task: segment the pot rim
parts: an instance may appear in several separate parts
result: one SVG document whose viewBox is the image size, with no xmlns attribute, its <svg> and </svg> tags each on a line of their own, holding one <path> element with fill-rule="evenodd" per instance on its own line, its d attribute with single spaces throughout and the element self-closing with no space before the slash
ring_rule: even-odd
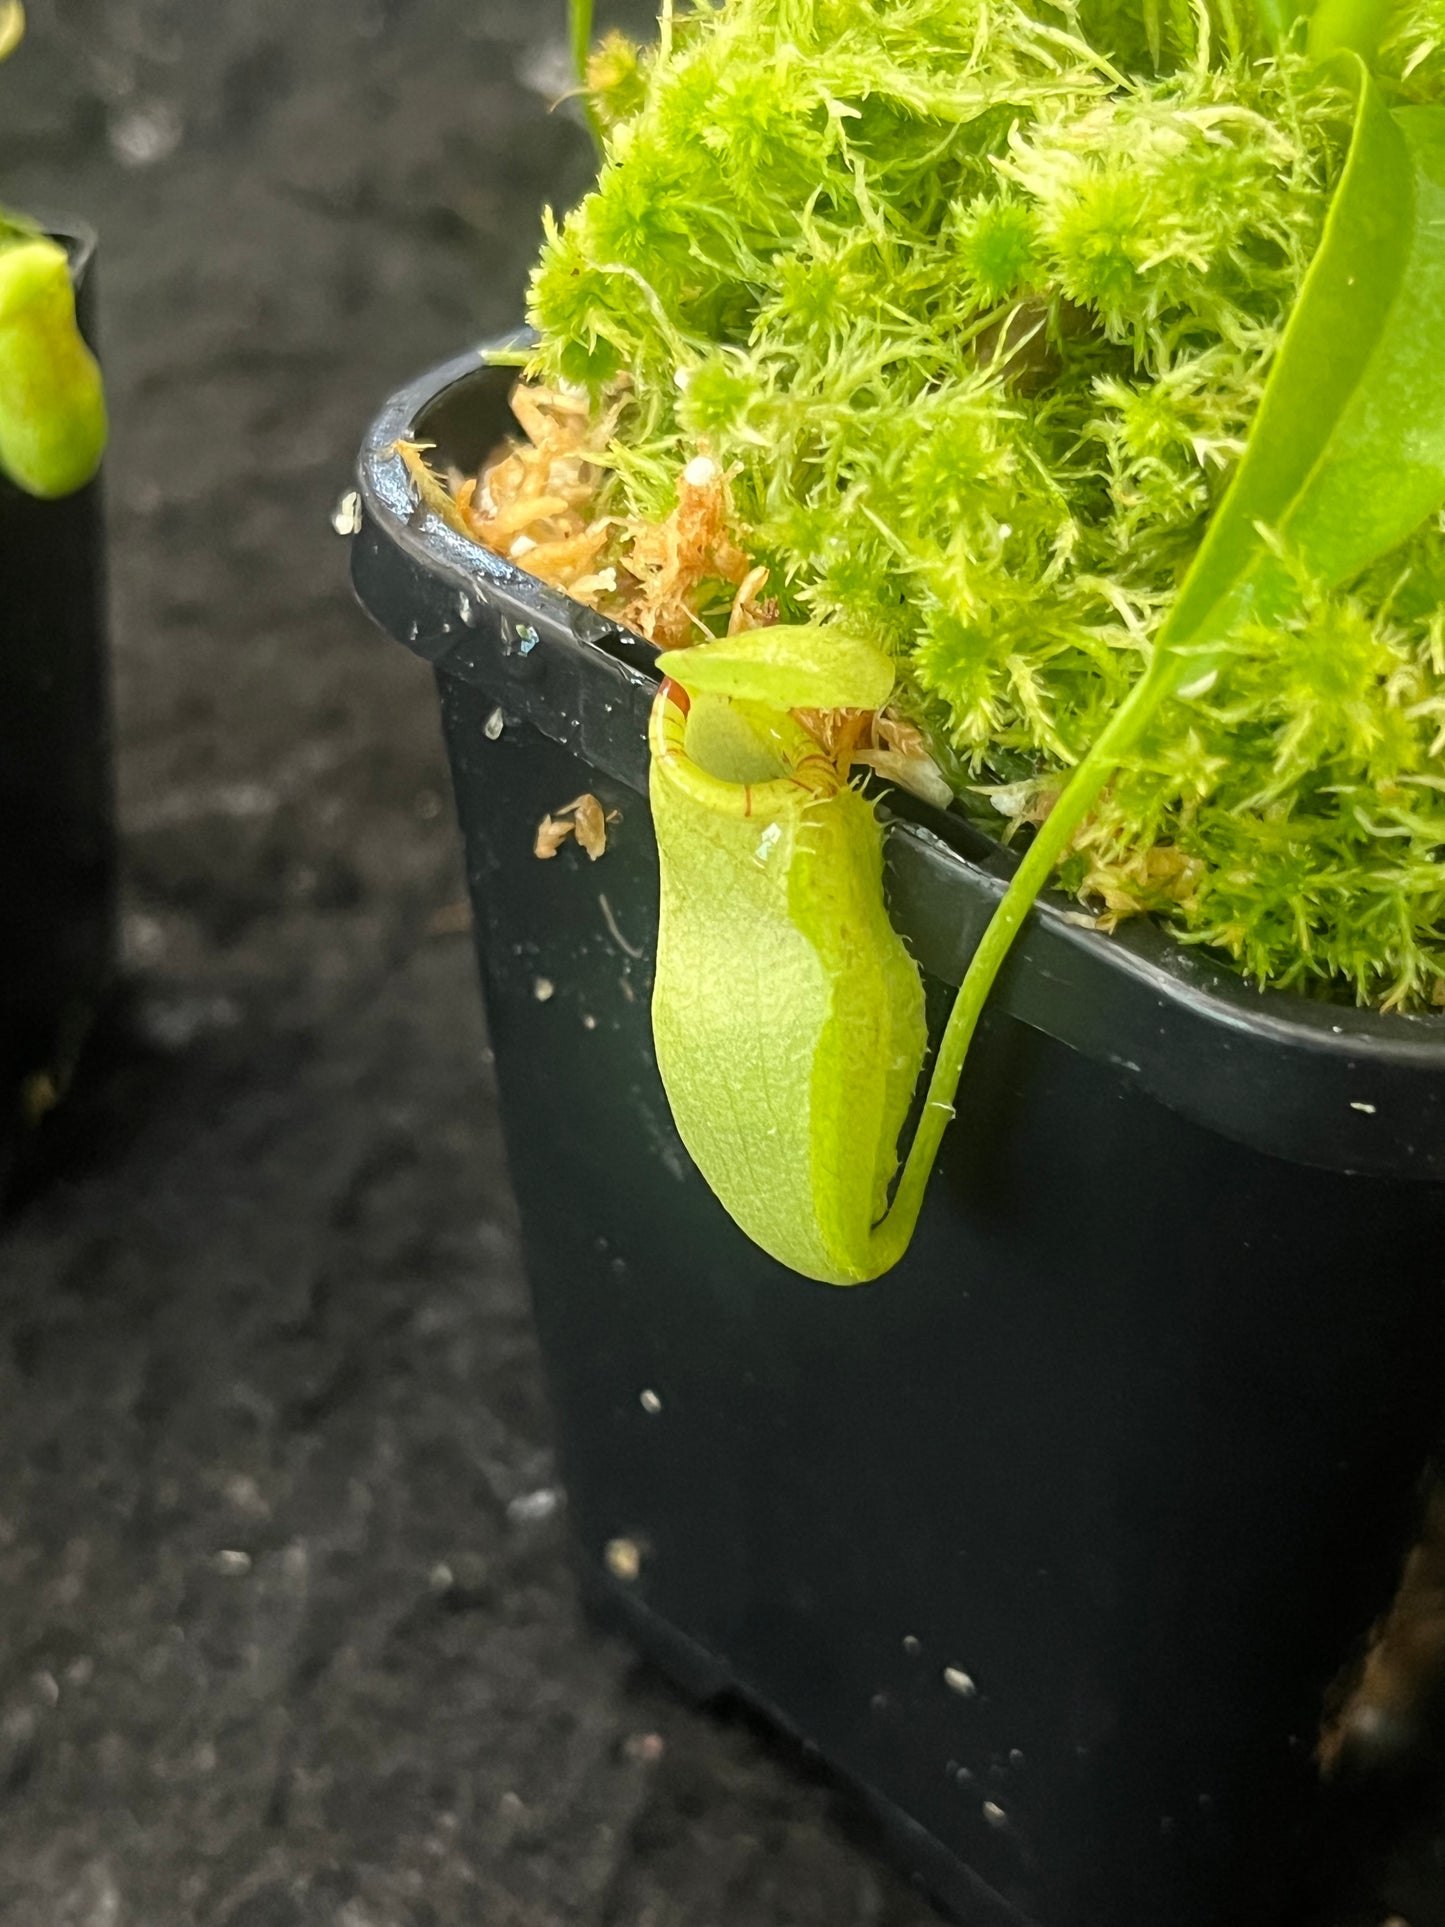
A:
<svg viewBox="0 0 1445 1927">
<path fill-rule="evenodd" d="M 98 233 L 90 224 L 78 219 L 62 217 L 52 217 L 41 220 L 41 224 L 48 235 L 65 246 L 69 257 L 72 280 L 78 285 L 84 280 L 93 263 L 98 245 Z"/>
</svg>

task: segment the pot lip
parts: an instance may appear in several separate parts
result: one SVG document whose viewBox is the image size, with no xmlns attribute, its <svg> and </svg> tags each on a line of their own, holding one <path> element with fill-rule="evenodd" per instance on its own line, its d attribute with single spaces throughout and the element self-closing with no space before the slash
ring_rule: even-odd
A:
<svg viewBox="0 0 1445 1927">
<path fill-rule="evenodd" d="M 367 429 L 357 465 L 358 489 L 366 514 L 386 529 L 391 541 L 425 571 L 443 570 L 460 589 L 499 589 L 554 618 L 586 647 L 622 642 L 622 656 L 634 667 L 648 667 L 658 652 L 643 639 L 532 576 L 511 561 L 465 539 L 429 511 L 419 514 L 409 474 L 394 445 L 417 438 L 417 421 L 450 390 L 471 379 L 515 379 L 520 370 L 488 363 L 487 356 L 532 348 L 536 338 L 532 330 L 520 328 L 443 362 L 392 394 Z"/>
<path fill-rule="evenodd" d="M 79 217 L 49 209 L 26 211 L 15 218 L 31 222 L 38 233 L 61 244 L 66 250 L 69 260 L 72 280 L 78 285 L 84 280 L 93 263 L 98 247 L 98 232 L 92 225 Z"/>
<path fill-rule="evenodd" d="M 1160 1020 L 1173 1008 L 1203 1022 L 1225 1052 L 1233 1041 L 1269 1044 L 1291 1055 L 1334 1061 L 1333 1078 L 1389 1071 L 1403 1077 L 1413 1093 L 1412 1110 L 1445 1098 L 1445 1016 L 1388 1013 L 1314 1000 L 1282 988 L 1262 991 L 1144 917 L 1108 934 L 1081 925 L 1074 901 L 1051 891 L 1037 901 L 1027 922 L 1062 946 L 1091 979 L 1108 975 L 1119 989 L 1148 995 Z M 357 470 L 364 519 L 421 574 L 444 579 L 450 592 L 492 604 L 513 621 L 540 618 L 548 633 L 644 686 L 656 683 L 654 646 L 460 535 L 418 505 L 395 443 L 415 436 L 417 421 L 449 391 L 465 381 L 515 379 L 515 367 L 487 363 L 488 354 L 528 348 L 536 339 L 528 330 L 517 330 L 448 360 L 402 387 L 386 403 L 367 431 Z M 909 799 L 889 803 L 890 867 L 903 875 L 902 922 L 926 967 L 955 983 L 980 931 L 972 927 L 953 967 L 938 968 L 935 960 L 951 945 L 960 950 L 960 931 L 929 943 L 914 927 L 946 893 L 939 884 L 963 871 L 996 902 L 1007 882 L 1013 859 L 972 824 Z M 442 668 L 450 643 L 413 635 L 397 637 Z M 1018 1013 L 1021 1005 L 1007 966 L 992 995 Z M 1350 1106 L 1366 1128 L 1374 1110 L 1367 1087 Z M 1096 1049 L 1126 1070 L 1136 1068 L 1118 1050 Z"/>
<path fill-rule="evenodd" d="M 89 224 L 76 218 L 52 216 L 43 220 L 42 224 L 50 237 L 65 246 L 70 262 L 72 278 L 77 284 L 84 279 L 93 264 L 98 245 L 98 232 Z"/>
</svg>

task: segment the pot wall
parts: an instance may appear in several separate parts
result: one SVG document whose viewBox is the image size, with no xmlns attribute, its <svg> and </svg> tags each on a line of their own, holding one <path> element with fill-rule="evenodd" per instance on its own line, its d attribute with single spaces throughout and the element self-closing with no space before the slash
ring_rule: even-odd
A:
<svg viewBox="0 0 1445 1927">
<path fill-rule="evenodd" d="M 974 1875 L 1021 1917 L 1061 1927 L 1284 1919 L 1321 1853 L 1325 1819 L 1310 1756 L 1326 1687 L 1390 1592 L 1445 1399 L 1445 1297 L 1439 1276 L 1443 1201 L 1436 1187 L 1341 1177 L 1263 1157 L 1179 1118 L 1112 1071 L 1005 1016 L 984 1024 L 914 1247 L 899 1269 L 872 1287 L 842 1292 L 801 1280 L 761 1256 L 726 1218 L 676 1140 L 652 1057 L 647 1009 L 657 893 L 650 825 L 641 800 L 515 721 L 489 740 L 490 698 L 444 677 L 442 692 L 508 1142 L 579 1550 L 593 1586 L 649 1645 L 672 1629 L 715 1668 L 710 1682 L 765 1708 L 933 1841 L 903 1849 L 966 1919 L 1007 1919 L 974 1891 Z M 530 851 L 540 816 L 588 787 L 623 814 L 598 865 L 571 851 L 544 865 Z"/>
</svg>

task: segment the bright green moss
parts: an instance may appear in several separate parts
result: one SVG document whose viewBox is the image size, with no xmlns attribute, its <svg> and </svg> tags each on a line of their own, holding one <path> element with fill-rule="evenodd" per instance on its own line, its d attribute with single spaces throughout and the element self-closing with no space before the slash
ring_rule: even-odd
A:
<svg viewBox="0 0 1445 1927">
<path fill-rule="evenodd" d="M 1038 227 L 1033 209 L 1020 199 L 977 196 L 958 216 L 958 265 L 963 284 L 961 291 L 970 305 L 983 310 L 1031 291 L 1040 274 Z"/>
<path fill-rule="evenodd" d="M 548 240 L 532 287 L 541 374 L 594 387 L 627 370 L 636 396 L 609 456 L 608 507 L 625 516 L 665 514 L 680 466 L 703 446 L 729 470 L 741 546 L 769 565 L 785 619 L 834 621 L 892 649 L 905 676 L 905 702 L 928 726 L 967 806 L 1016 835 L 1128 690 L 1238 459 L 1283 325 L 1317 244 L 1349 130 L 1349 101 L 1315 76 L 1302 51 L 1272 54 L 1249 7 L 1103 0 L 1027 10 L 986 0 L 729 0 L 667 21 L 662 51 L 630 57 L 610 42 L 600 117 L 612 130 L 597 187 Z M 1147 908 L 1264 981 L 1403 1006 L 1445 996 L 1445 535 L 1432 525 L 1338 596 L 1312 597 L 1287 633 L 1237 637 L 1229 667 L 1205 699 L 1172 705 L 1101 804 L 1061 879 L 1117 913 Z M 1387 84 L 1414 100 L 1445 100 L 1445 0 L 1407 0 L 1380 60 Z"/>
</svg>

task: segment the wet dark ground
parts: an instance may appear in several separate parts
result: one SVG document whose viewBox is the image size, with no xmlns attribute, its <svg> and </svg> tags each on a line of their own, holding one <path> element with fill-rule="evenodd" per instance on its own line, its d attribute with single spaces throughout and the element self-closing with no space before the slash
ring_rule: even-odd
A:
<svg viewBox="0 0 1445 1927">
<path fill-rule="evenodd" d="M 560 63 L 561 0 L 32 0 L 32 41 L 0 79 L 0 183 L 7 200 L 84 213 L 102 228 L 104 324 L 116 426 L 109 474 L 127 1001 L 63 1130 L 61 1172 L 0 1234 L 0 1925 L 16 1927 L 910 1927 L 931 1917 L 922 1900 L 878 1864 L 834 1793 L 767 1750 L 750 1730 L 688 1710 L 579 1618 L 565 1561 L 565 1500 L 557 1488 L 466 935 L 458 930 L 459 866 L 430 683 L 419 665 L 371 634 L 352 603 L 330 518 L 366 417 L 403 378 L 516 318 L 542 200 L 575 194 L 589 166 L 580 128 L 543 104 Z M 1350 1927 L 1408 1905 L 1412 1927 L 1445 1921 L 1431 1827 Z"/>
</svg>

